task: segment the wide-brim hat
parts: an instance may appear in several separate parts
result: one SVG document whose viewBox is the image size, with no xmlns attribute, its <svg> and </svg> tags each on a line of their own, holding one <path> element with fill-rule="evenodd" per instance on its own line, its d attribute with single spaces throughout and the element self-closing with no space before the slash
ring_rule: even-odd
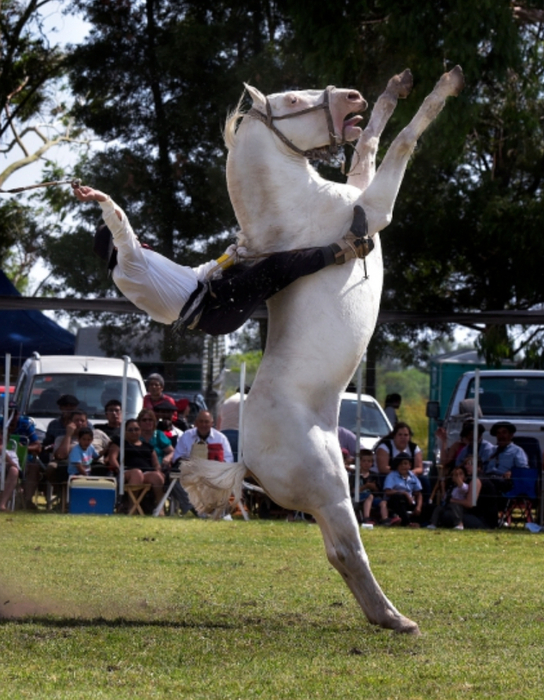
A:
<svg viewBox="0 0 544 700">
<path fill-rule="evenodd" d="M 518 430 L 515 425 L 509 421 L 499 421 L 492 426 L 490 430 L 490 434 L 495 437 L 499 428 L 503 427 L 507 428 L 512 435 Z"/>
<path fill-rule="evenodd" d="M 153 405 L 153 410 L 156 411 L 168 411 L 174 413 L 177 409 L 177 407 L 168 401 L 167 400 L 163 400 Z"/>
</svg>

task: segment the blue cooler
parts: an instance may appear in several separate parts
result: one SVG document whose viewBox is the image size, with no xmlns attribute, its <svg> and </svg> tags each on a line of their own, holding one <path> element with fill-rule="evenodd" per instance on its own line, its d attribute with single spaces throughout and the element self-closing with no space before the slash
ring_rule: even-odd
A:
<svg viewBox="0 0 544 700">
<path fill-rule="evenodd" d="M 74 514 L 113 514 L 116 497 L 116 480 L 112 477 L 77 477 L 70 477 L 68 485 L 68 497 L 69 513 Z"/>
</svg>

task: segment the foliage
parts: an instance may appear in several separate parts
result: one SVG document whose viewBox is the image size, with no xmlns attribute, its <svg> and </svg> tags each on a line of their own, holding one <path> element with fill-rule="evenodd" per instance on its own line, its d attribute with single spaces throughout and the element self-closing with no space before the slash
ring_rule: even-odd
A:
<svg viewBox="0 0 544 700">
<path fill-rule="evenodd" d="M 541 697 L 541 662 L 538 650 L 544 643 L 541 615 L 543 596 L 538 571 L 544 549 L 544 537 L 521 532 L 438 532 L 377 529 L 363 535 L 374 574 L 395 605 L 420 624 L 423 634 L 418 638 L 398 635 L 369 626 L 340 576 L 327 563 L 319 530 L 314 524 L 261 521 L 210 522 L 194 519 L 27 515 L 2 516 L 0 531 L 3 616 L 13 615 L 0 621 L 3 646 L 1 698 L 94 697 L 122 699 L 137 697 L 206 699 L 243 698 L 315 698 L 319 700 L 352 697 L 441 699 L 506 697 L 536 699 Z"/>
</svg>

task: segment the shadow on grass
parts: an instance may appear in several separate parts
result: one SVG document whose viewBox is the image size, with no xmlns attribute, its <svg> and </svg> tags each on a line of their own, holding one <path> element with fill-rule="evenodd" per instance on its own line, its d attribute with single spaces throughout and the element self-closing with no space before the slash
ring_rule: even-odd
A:
<svg viewBox="0 0 544 700">
<path fill-rule="evenodd" d="M 17 617 L 0 617 L 0 627 L 12 624 L 23 625 L 38 625 L 53 628 L 105 627 L 120 628 L 155 627 L 161 628 L 184 629 L 196 629 L 203 628 L 233 630 L 239 628 L 239 622 L 234 621 L 231 623 L 206 620 L 198 622 L 194 621 L 141 620 L 129 619 L 122 617 L 109 619 L 104 617 L 90 618 L 67 617 L 31 616 Z M 256 618 L 252 621 L 257 625 L 261 622 L 260 618 Z"/>
</svg>

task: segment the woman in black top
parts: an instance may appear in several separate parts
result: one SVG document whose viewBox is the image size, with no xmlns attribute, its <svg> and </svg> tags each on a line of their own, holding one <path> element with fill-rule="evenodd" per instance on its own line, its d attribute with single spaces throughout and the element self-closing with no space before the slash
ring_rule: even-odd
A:
<svg viewBox="0 0 544 700">
<path fill-rule="evenodd" d="M 152 446 L 141 439 L 139 422 L 134 419 L 128 419 L 125 425 L 125 452 L 124 456 L 125 468 L 124 475 L 125 483 L 133 485 L 144 484 L 151 484 L 155 497 L 156 503 L 160 502 L 163 494 L 164 478 L 157 456 Z M 119 458 L 120 454 L 120 440 L 119 436 L 113 436 L 109 452 L 109 463 L 112 470 L 118 473 L 120 468 Z"/>
</svg>

